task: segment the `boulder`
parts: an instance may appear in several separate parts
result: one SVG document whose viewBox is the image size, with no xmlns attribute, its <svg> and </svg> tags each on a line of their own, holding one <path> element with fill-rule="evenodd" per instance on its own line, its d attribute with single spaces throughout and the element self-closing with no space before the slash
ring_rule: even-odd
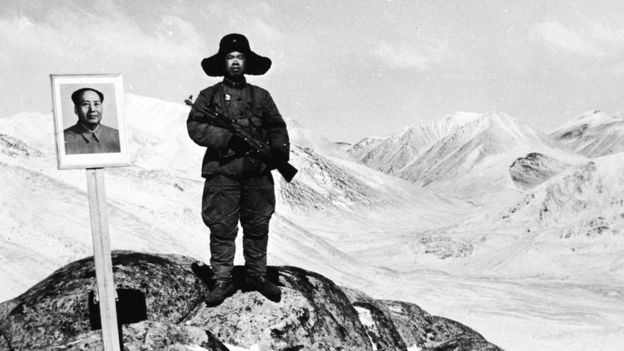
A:
<svg viewBox="0 0 624 351">
<path fill-rule="evenodd" d="M 282 291 L 282 300 L 278 303 L 269 301 L 257 292 L 246 292 L 243 285 L 244 277 L 244 267 L 234 267 L 234 286 L 239 289 L 234 295 L 215 308 L 210 308 L 201 303 L 185 323 L 206 328 L 224 343 L 249 347 L 255 346 L 262 350 L 334 350 L 345 349 L 372 350 L 366 331 L 359 320 L 358 314 L 341 288 L 328 279 L 318 274 L 294 267 L 268 267 L 268 278 L 279 285 Z M 195 266 L 195 270 L 202 279 L 210 285 L 211 271 L 207 266 Z"/>
<path fill-rule="evenodd" d="M 269 267 L 268 278 L 281 287 L 282 297 L 280 302 L 269 301 L 257 292 L 247 290 L 244 285 L 245 267 L 234 267 L 235 294 L 216 307 L 207 307 L 202 297 L 212 283 L 212 271 L 209 267 L 188 257 L 176 255 L 159 255 L 116 250 L 112 256 L 115 283 L 118 289 L 131 289 L 144 294 L 147 313 L 145 320 L 123 325 L 121 331 L 124 350 L 226 351 L 230 346 L 258 350 L 405 350 L 413 346 L 428 350 L 498 350 L 477 333 L 458 323 L 439 317 L 430 316 L 415 305 L 402 302 L 376 300 L 358 291 L 339 287 L 333 282 L 320 274 L 289 266 Z M 90 297 L 96 286 L 93 258 L 89 257 L 63 267 L 15 299 L 0 304 L 0 350 L 15 351 L 30 350 L 103 350 L 101 331 L 92 329 L 90 318 Z M 129 311 L 119 311 L 119 316 Z"/>
<path fill-rule="evenodd" d="M 377 302 L 388 309 L 397 331 L 408 346 L 415 346 L 420 348 L 424 351 L 462 351 L 477 350 L 498 351 L 503 350 L 495 345 L 490 343 L 481 335 L 472 329 L 458 322 L 442 317 L 431 315 L 414 304 L 398 301 L 382 300 Z"/>
<path fill-rule="evenodd" d="M 535 152 L 516 159 L 509 168 L 509 173 L 513 182 L 521 189 L 526 190 L 530 189 L 544 182 L 560 172 L 570 166 L 570 165 L 555 158 L 539 153 Z"/>
<path fill-rule="evenodd" d="M 66 265 L 18 297 L 0 305 L 0 332 L 10 345 L 10 350 L 37 350 L 70 344 L 78 340 L 86 339 L 91 344 L 89 336 L 91 329 L 89 314 L 89 293 L 95 290 L 96 284 L 94 262 L 92 256 Z M 146 298 L 148 320 L 177 324 L 187 316 L 198 304 L 202 303 L 202 293 L 205 287 L 190 268 L 194 260 L 183 256 L 167 255 L 153 255 L 134 252 L 118 251 L 112 255 L 115 282 L 118 288 L 137 289 L 144 293 Z"/>
<path fill-rule="evenodd" d="M 352 304 L 356 306 L 373 344 L 376 350 L 411 350 L 416 349 L 426 351 L 461 351 L 480 350 L 497 351 L 502 349 L 490 343 L 481 335 L 465 325 L 443 317 L 432 316 L 417 305 L 405 302 L 388 300 L 377 300 L 359 291 L 345 288 L 348 297 Z"/>
</svg>

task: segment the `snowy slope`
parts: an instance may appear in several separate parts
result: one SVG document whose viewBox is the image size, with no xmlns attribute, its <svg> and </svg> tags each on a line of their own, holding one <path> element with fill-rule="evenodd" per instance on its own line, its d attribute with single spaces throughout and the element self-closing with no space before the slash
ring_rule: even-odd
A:
<svg viewBox="0 0 624 351">
<path fill-rule="evenodd" d="M 624 118 L 620 116 L 613 116 L 597 110 L 594 110 L 583 114 L 575 119 L 565 123 L 549 134 L 553 137 L 574 150 L 588 157 L 596 157 L 620 152 L 624 152 Z"/>
<path fill-rule="evenodd" d="M 349 146 L 346 151 L 353 155 L 357 159 L 359 160 L 366 156 L 374 149 L 390 137 L 365 137 L 358 142 L 354 144 Z"/>
<path fill-rule="evenodd" d="M 473 275 L 486 276 L 562 279 L 598 283 L 617 282 L 621 285 L 624 274 L 624 261 L 621 256 L 624 251 L 624 153 L 595 159 L 563 171 L 518 197 L 500 198 L 486 210 L 477 212 L 457 223 L 415 233 L 410 244 L 401 251 L 402 260 L 445 271 Z M 375 252 L 361 252 L 374 260 Z M 398 260 L 383 261 L 389 265 L 398 264 Z"/>
</svg>

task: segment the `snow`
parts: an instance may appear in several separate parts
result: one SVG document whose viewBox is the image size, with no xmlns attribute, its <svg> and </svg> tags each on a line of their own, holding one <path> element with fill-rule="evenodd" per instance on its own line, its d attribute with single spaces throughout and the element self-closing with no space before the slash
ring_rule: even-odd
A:
<svg viewBox="0 0 624 351">
<path fill-rule="evenodd" d="M 431 313 L 456 320 L 480 332 L 485 338 L 507 350 L 618 350 L 624 339 L 624 153 L 613 152 L 601 157 L 582 155 L 558 142 L 556 136 L 535 131 L 510 116 L 497 112 L 483 114 L 462 112 L 434 121 L 413 125 L 390 137 L 371 139 L 354 145 L 348 155 L 342 148 L 288 119 L 293 145 L 292 163 L 300 172 L 289 185 L 275 173 L 278 199 L 277 211 L 271 223 L 269 264 L 292 265 L 322 273 L 340 285 L 358 289 L 374 297 L 414 302 Z M 0 119 L 0 278 L 0 300 L 10 300 L 61 266 L 92 253 L 84 170 L 58 171 L 56 167 L 53 125 L 51 114 L 25 113 Z M 203 181 L 199 178 L 202 149 L 191 142 L 185 131 L 186 106 L 128 94 L 126 104 L 133 166 L 105 170 L 112 248 L 188 255 L 205 262 L 209 260 L 208 232 L 199 214 Z M 508 173 L 512 162 L 534 151 L 565 163 L 559 173 L 529 189 L 517 188 Z M 607 116 L 591 114 L 593 126 L 615 126 Z M 605 144 L 615 141 L 602 138 L 604 134 L 588 134 Z M 235 264 L 244 263 L 238 249 Z M 366 161 L 375 171 L 354 158 Z M 579 124 L 577 119 L 563 129 Z"/>
<path fill-rule="evenodd" d="M 206 351 L 208 350 L 198 345 L 187 345 L 185 346 L 188 350 L 189 351 Z M 232 350 L 231 348 L 230 350 Z"/>
<path fill-rule="evenodd" d="M 357 306 L 356 305 L 355 309 L 358 313 L 359 319 L 363 326 L 368 327 L 374 327 L 375 325 L 371 314 L 369 310 L 365 308 Z"/>
<path fill-rule="evenodd" d="M 581 115 L 577 118 L 564 124 L 550 133 L 552 137 L 579 153 L 589 157 L 597 157 L 617 153 L 624 151 L 624 118 L 620 116 L 613 116 L 597 110 L 594 110 Z"/>
<path fill-rule="evenodd" d="M 367 309 L 362 307 L 356 306 L 355 305 L 355 309 L 358 314 L 359 319 L 363 326 L 370 328 L 374 328 L 375 324 L 372 316 L 370 311 Z M 377 350 L 377 347 L 370 335 L 368 337 L 373 347 L 373 350 Z"/>
</svg>

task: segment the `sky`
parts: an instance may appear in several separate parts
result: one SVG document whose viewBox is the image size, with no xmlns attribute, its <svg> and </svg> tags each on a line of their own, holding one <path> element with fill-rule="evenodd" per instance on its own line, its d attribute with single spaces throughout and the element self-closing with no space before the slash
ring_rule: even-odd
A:
<svg viewBox="0 0 624 351">
<path fill-rule="evenodd" d="M 458 111 L 481 112 L 497 111 L 511 115 L 534 128 L 547 132 L 589 110 L 597 109 L 617 115 L 622 108 L 624 91 L 624 2 L 616 0 L 580 1 L 535 0 L 427 1 L 391 0 L 313 1 L 297 0 L 209 1 L 84 1 L 2 0 L 0 8 L 0 117 L 25 112 L 50 112 L 52 108 L 50 74 L 122 74 L 125 92 L 179 103 L 220 80 L 204 74 L 200 66 L 201 60 L 217 52 L 219 40 L 226 34 L 236 32 L 246 35 L 254 52 L 272 58 L 272 68 L 264 76 L 249 76 L 248 81 L 269 90 L 282 114 L 334 141 L 356 142 L 364 137 L 389 135 L 421 121 L 433 120 Z"/>
</svg>

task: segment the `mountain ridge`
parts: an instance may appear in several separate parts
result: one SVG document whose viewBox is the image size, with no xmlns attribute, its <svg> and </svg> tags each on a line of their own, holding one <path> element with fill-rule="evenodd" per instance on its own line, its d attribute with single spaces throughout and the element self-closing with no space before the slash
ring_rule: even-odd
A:
<svg viewBox="0 0 624 351">
<path fill-rule="evenodd" d="M 354 156 L 358 155 L 361 162 L 371 167 L 423 186 L 428 186 L 433 183 L 440 183 L 436 190 L 450 186 L 446 180 L 451 179 L 453 183 L 461 183 L 454 190 L 464 187 L 474 188 L 478 181 L 479 172 L 483 173 L 484 166 L 489 174 L 494 174 L 487 168 L 488 160 L 498 157 L 494 162 L 511 164 L 515 159 L 531 152 L 539 152 L 569 161 L 581 158 L 560 145 L 546 134 L 534 130 L 508 115 L 496 111 L 482 114 L 472 113 L 458 113 L 439 120 L 431 121 L 410 127 L 399 134 L 393 135 L 370 145 L 371 149 L 366 154 L 362 145 L 355 144 L 352 148 Z M 501 189 L 513 185 L 508 179 L 507 169 L 499 166 L 496 177 L 487 182 L 495 184 Z M 408 139 L 421 140 L 425 145 L 410 145 Z M 400 163 L 394 158 L 387 159 L 386 155 L 396 155 L 401 154 Z M 436 132 L 430 132 L 433 125 Z M 399 145 L 399 151 L 393 151 Z M 440 125 L 448 128 L 439 128 Z"/>
<path fill-rule="evenodd" d="M 624 117 L 611 115 L 605 113 L 598 110 L 593 110 L 585 113 L 553 130 L 550 134 L 553 138 L 561 142 L 577 152 L 588 157 L 597 157 L 624 151 Z"/>
</svg>

